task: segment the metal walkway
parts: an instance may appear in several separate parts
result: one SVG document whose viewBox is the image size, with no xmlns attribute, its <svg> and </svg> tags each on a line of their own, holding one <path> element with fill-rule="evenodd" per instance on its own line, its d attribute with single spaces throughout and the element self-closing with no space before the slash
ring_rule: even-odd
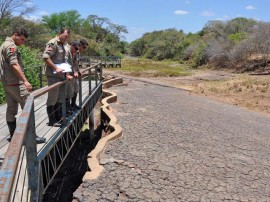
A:
<svg viewBox="0 0 270 202">
<path fill-rule="evenodd" d="M 11 142 L 8 141 L 9 134 L 5 119 L 6 105 L 0 106 L 1 111 L 0 116 L 0 201 L 41 201 L 44 193 L 50 184 L 81 132 L 82 127 L 91 114 L 91 113 L 102 94 L 102 68 L 101 64 L 95 64 L 83 70 L 83 74 L 82 79 L 79 79 L 80 88 L 79 99 L 79 104 L 82 109 L 75 111 L 67 119 L 66 114 L 66 105 L 62 104 L 62 110 L 63 118 L 61 127 L 52 127 L 47 125 L 48 121 L 46 110 L 46 106 L 47 92 L 55 88 L 60 88 L 62 93 L 68 81 L 60 82 L 49 87 L 42 88 L 32 93 L 29 97 L 23 110 L 19 113 L 17 121 L 17 127 Z M 35 141 L 35 134 L 46 138 L 46 143 L 37 145 Z"/>
</svg>

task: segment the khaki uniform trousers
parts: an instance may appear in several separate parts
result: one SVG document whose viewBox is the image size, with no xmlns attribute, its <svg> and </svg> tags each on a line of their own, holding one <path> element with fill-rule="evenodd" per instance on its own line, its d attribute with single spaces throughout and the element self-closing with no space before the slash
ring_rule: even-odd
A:
<svg viewBox="0 0 270 202">
<path fill-rule="evenodd" d="M 79 81 L 76 77 L 74 80 L 75 80 L 74 83 L 74 93 L 79 93 Z"/>
<path fill-rule="evenodd" d="M 63 85 L 58 88 L 55 88 L 51 90 L 48 92 L 48 96 L 46 105 L 49 106 L 53 106 L 57 103 L 61 103 L 65 102 L 66 94 L 66 89 L 65 91 L 66 86 L 65 86 L 66 84 Z M 58 82 L 64 81 L 64 78 L 56 77 L 47 77 L 48 86 L 52 85 Z"/>
<path fill-rule="evenodd" d="M 66 89 L 67 93 L 67 98 L 70 99 L 74 96 L 74 93 L 77 93 L 75 94 L 79 93 L 79 83 L 78 79 L 74 78 L 68 82 L 67 87 L 67 91 Z"/>
<path fill-rule="evenodd" d="M 24 84 L 20 84 L 22 85 L 12 86 L 4 86 L 4 88 L 6 95 L 7 106 L 6 115 L 6 121 L 8 122 L 12 122 L 16 120 L 16 116 L 18 112 L 18 104 L 20 104 L 22 110 L 24 106 L 27 98 L 30 94 L 27 90 Z"/>
<path fill-rule="evenodd" d="M 66 88 L 67 95 L 66 93 L 67 96 L 66 97 L 67 99 L 71 99 L 73 97 L 74 93 L 74 86 L 75 80 L 73 77 L 73 79 L 68 81 Z"/>
</svg>

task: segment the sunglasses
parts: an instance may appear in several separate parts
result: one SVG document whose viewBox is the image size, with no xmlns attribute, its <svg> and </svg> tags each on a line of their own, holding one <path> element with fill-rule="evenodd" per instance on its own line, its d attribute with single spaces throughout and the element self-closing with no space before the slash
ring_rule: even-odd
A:
<svg viewBox="0 0 270 202">
<path fill-rule="evenodd" d="M 27 40 L 25 36 L 18 36 L 18 39 L 19 37 L 21 41 L 24 42 Z"/>
</svg>

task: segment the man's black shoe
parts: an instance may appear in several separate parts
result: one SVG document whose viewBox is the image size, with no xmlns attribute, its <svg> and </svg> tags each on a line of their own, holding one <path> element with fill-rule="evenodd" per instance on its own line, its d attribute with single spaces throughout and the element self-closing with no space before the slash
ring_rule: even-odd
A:
<svg viewBox="0 0 270 202">
<path fill-rule="evenodd" d="M 76 110 L 81 109 L 81 107 L 75 104 L 71 106 Z"/>
<path fill-rule="evenodd" d="M 41 144 L 46 142 L 46 138 L 41 137 L 37 136 L 36 137 L 36 142 L 37 144 Z"/>
</svg>

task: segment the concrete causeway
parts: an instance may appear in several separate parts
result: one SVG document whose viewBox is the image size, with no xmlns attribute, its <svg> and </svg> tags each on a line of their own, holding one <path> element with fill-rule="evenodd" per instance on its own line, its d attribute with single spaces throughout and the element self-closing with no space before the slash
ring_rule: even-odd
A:
<svg viewBox="0 0 270 202">
<path fill-rule="evenodd" d="M 216 102 L 200 96 L 190 95 L 187 91 L 133 80 L 127 77 L 124 81 L 127 85 L 113 86 L 108 90 L 117 94 L 118 99 L 116 103 L 110 104 L 119 124 L 123 128 L 122 137 L 108 144 L 100 158 L 100 163 L 104 168 L 101 174 L 97 179 L 84 181 L 74 194 L 74 201 L 96 201 L 100 202 L 111 201 L 184 201 L 261 201 L 266 202 L 270 201 L 270 116 L 245 110 L 235 106 Z"/>
</svg>

